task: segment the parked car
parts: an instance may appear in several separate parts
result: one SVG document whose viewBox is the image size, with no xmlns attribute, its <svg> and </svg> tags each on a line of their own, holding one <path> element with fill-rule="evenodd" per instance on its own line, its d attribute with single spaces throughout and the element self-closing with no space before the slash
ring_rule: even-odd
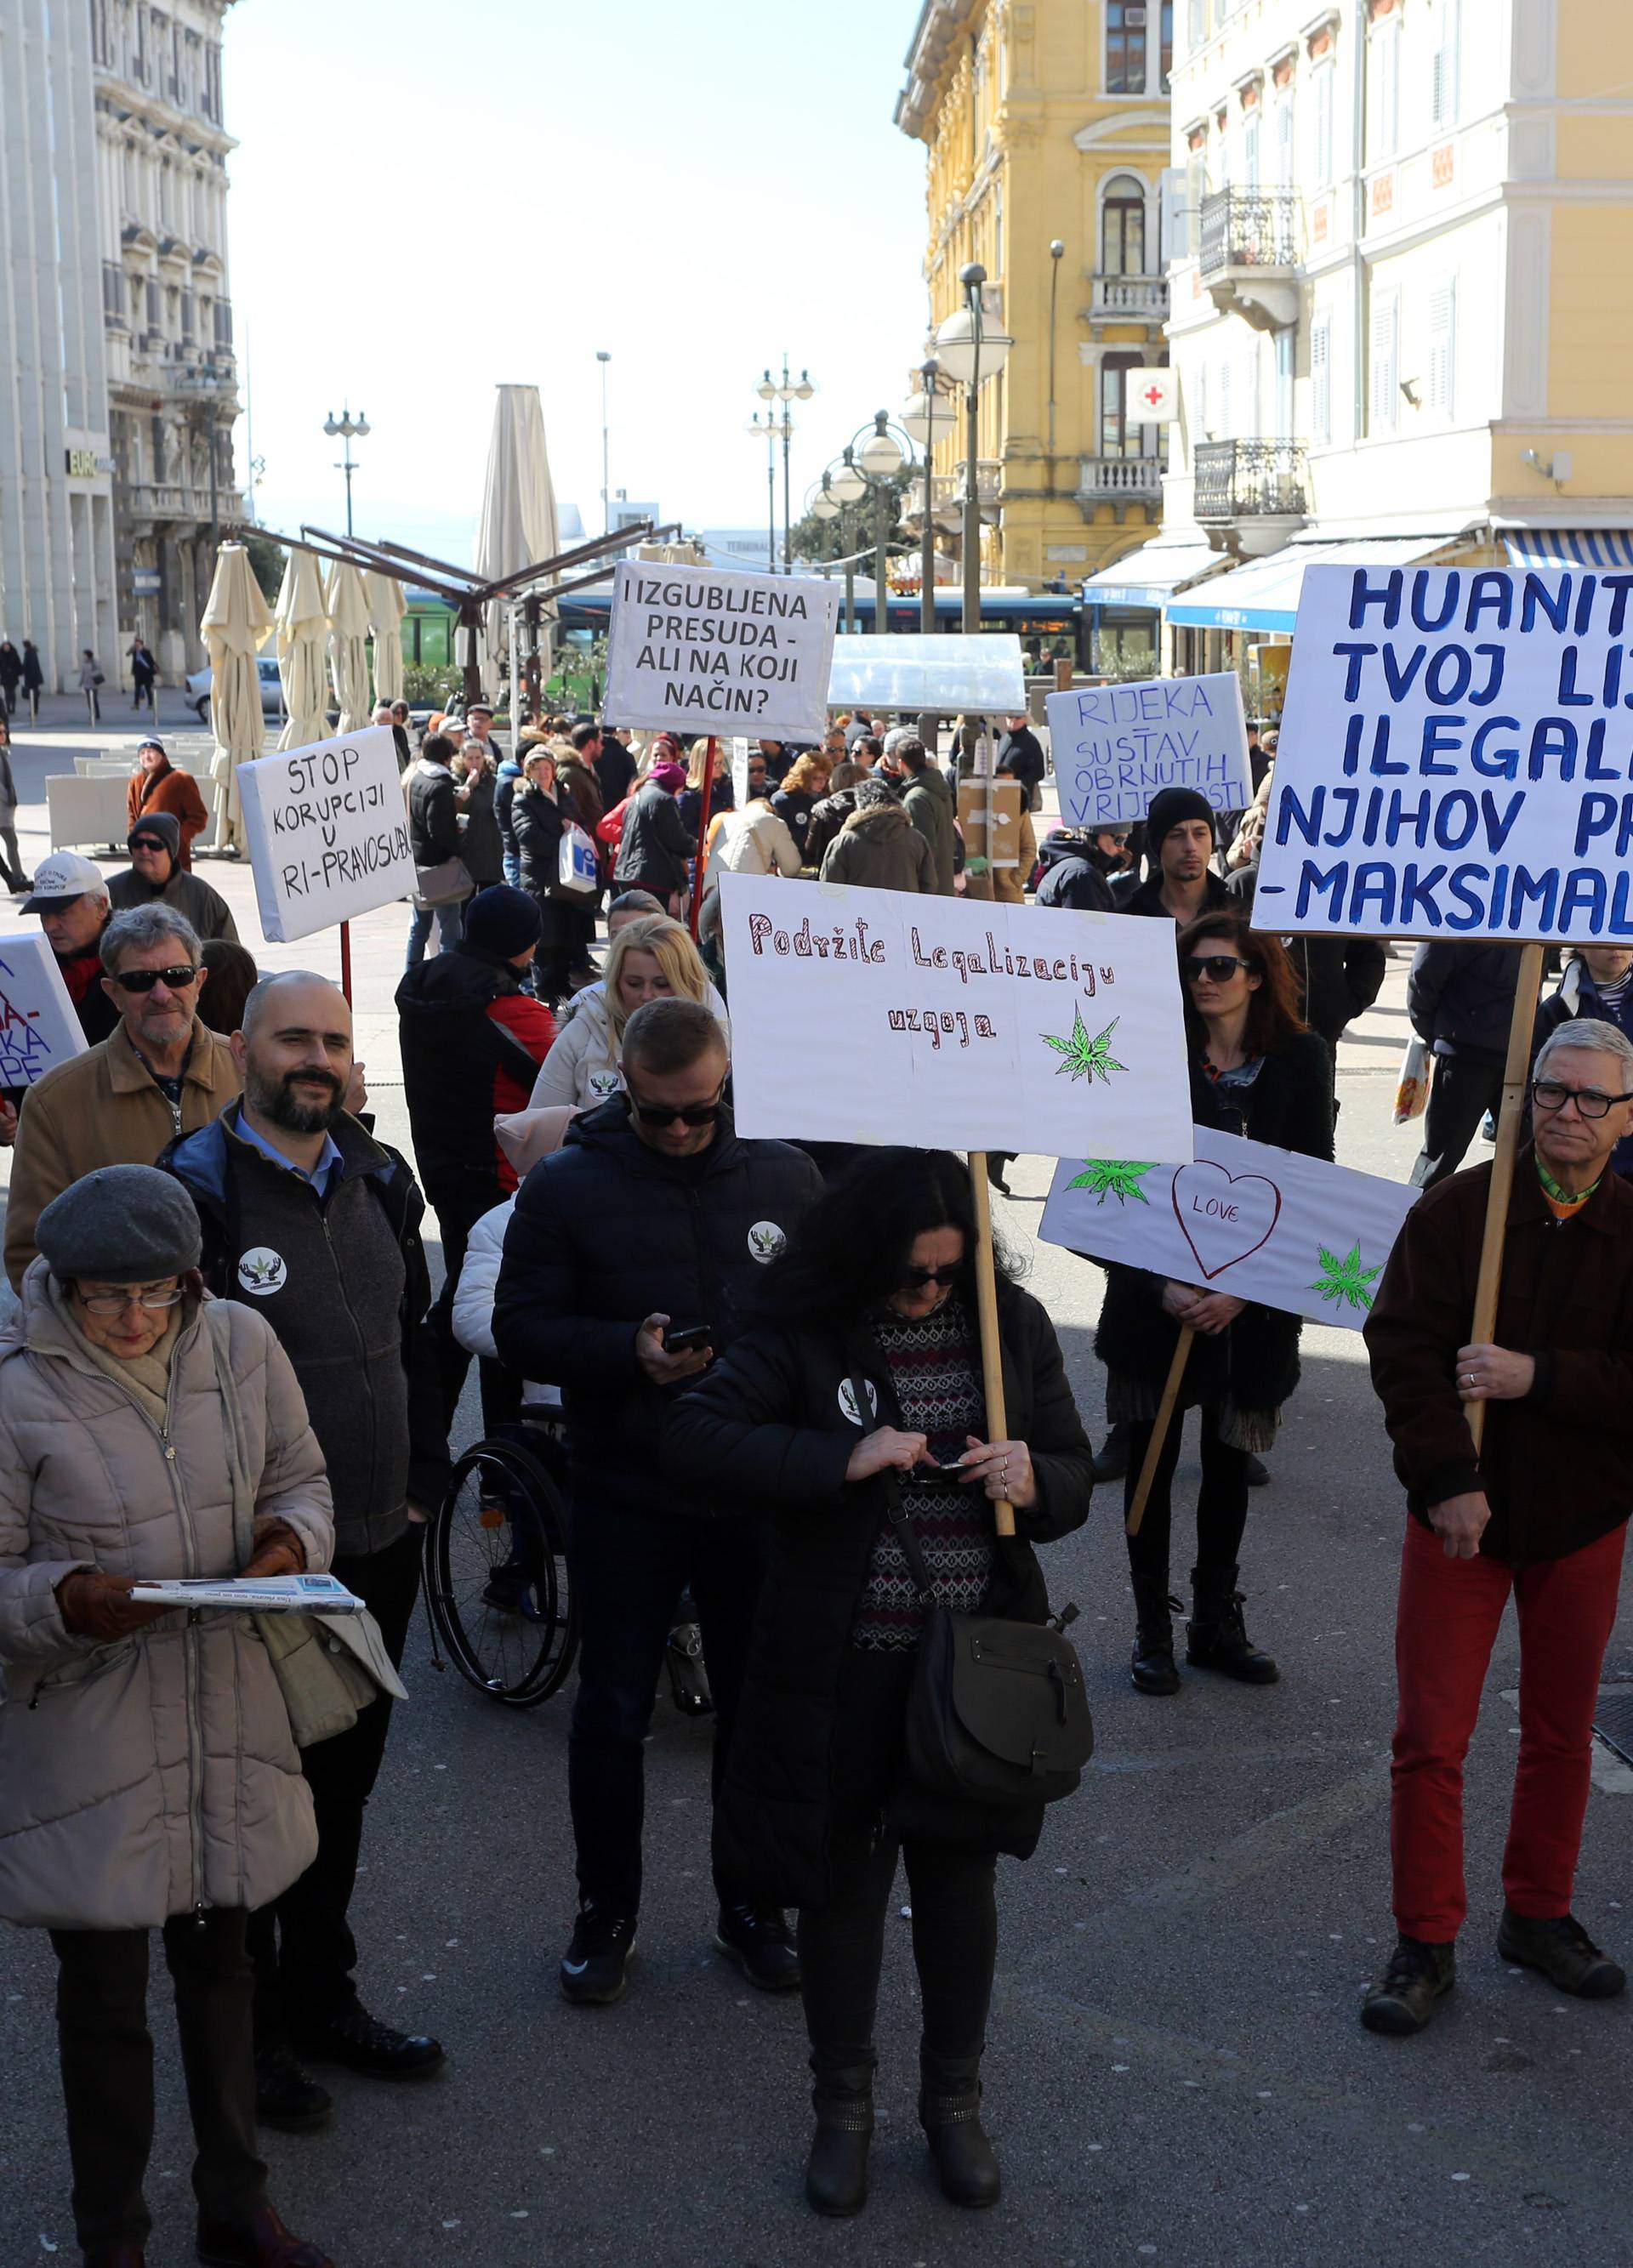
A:
<svg viewBox="0 0 1633 2268">
<path fill-rule="evenodd" d="M 256 658 L 263 719 L 278 721 L 284 714 L 281 684 L 277 659 L 262 655 Z M 203 725 L 209 725 L 212 671 L 207 668 L 185 678 L 186 698 Z"/>
</svg>

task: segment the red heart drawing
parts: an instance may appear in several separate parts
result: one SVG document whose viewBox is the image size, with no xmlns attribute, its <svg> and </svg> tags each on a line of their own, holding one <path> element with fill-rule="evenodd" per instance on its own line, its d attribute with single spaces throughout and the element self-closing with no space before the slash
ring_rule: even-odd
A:
<svg viewBox="0 0 1633 2268">
<path fill-rule="evenodd" d="M 1176 1219 L 1205 1279 L 1210 1281 L 1265 1245 L 1275 1230 L 1282 1203 L 1280 1189 L 1265 1176 L 1252 1173 L 1232 1177 L 1224 1167 L 1200 1158 L 1176 1171 L 1170 1192 Z"/>
</svg>

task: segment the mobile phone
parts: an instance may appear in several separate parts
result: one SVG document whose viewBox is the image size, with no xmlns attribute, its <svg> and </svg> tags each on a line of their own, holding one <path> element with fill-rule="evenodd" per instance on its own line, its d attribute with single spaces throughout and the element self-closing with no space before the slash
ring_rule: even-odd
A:
<svg viewBox="0 0 1633 2268">
<path fill-rule="evenodd" d="M 951 1462 L 935 1462 L 929 1468 L 937 1474 L 962 1478 L 969 1478 L 972 1469 L 959 1462 L 956 1461 Z"/>
<path fill-rule="evenodd" d="M 712 1344 L 712 1326 L 705 1322 L 679 1327 L 671 1327 L 666 1329 L 664 1339 L 665 1351 L 673 1354 L 683 1354 L 699 1351 Z"/>
</svg>

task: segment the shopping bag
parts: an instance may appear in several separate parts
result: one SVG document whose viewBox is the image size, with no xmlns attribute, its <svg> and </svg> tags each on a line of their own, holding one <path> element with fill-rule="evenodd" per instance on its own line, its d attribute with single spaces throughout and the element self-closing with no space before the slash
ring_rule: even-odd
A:
<svg viewBox="0 0 1633 2268">
<path fill-rule="evenodd" d="M 597 855 L 590 836 L 574 821 L 565 822 L 559 846 L 558 883 L 562 888 L 580 895 L 593 895 L 600 885 Z"/>
<path fill-rule="evenodd" d="M 1393 1109 L 1393 1123 L 1403 1126 L 1422 1116 L 1426 1108 L 1433 1069 L 1433 1058 L 1422 1039 L 1414 1037 L 1408 1045 L 1402 1062 Z"/>
</svg>

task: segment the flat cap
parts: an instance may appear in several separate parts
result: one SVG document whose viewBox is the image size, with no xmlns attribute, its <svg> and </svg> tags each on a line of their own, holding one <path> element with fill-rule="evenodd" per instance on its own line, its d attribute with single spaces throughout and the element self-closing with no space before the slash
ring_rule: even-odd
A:
<svg viewBox="0 0 1633 2268">
<path fill-rule="evenodd" d="M 70 1186 L 41 1211 L 35 1240 L 53 1275 L 60 1280 L 87 1280 L 114 1284 L 145 1283 L 196 1268 L 201 1254 L 201 1226 L 192 1201 L 180 1182 L 151 1167 L 123 1164 L 96 1169 Z"/>
</svg>

